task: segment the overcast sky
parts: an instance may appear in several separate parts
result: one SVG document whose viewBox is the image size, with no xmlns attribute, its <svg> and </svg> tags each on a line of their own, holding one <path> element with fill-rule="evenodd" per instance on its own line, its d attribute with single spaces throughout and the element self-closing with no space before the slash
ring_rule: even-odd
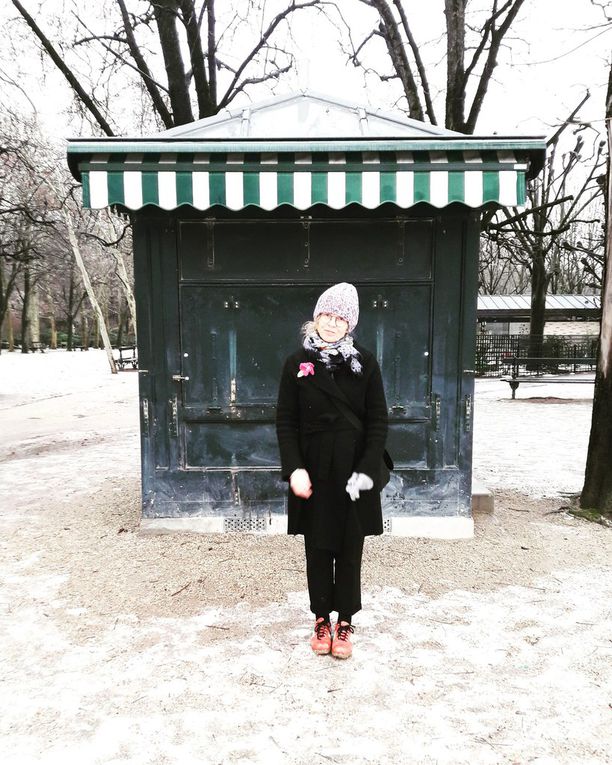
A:
<svg viewBox="0 0 612 765">
<path fill-rule="evenodd" d="M 478 125 L 477 132 L 550 133 L 550 127 L 566 117 L 588 89 L 593 94 L 582 112 L 585 118 L 603 123 L 605 94 L 612 46 L 612 25 L 605 30 L 588 28 L 602 24 L 605 16 L 588 0 L 527 0 L 512 35 L 502 53 Z M 315 36 L 303 27 L 297 35 L 306 62 L 294 79 L 317 90 L 329 91 L 333 83 L 335 90 L 349 98 L 361 101 L 367 98 L 372 106 L 391 107 L 398 97 L 397 84 L 383 85 L 373 76 L 369 77 L 367 91 L 363 86 L 363 75 L 353 67 L 346 65 L 337 51 L 333 28 L 319 25 Z M 404 0 L 406 9 L 419 8 L 411 19 L 415 36 L 420 42 L 440 38 L 443 28 L 443 0 Z M 362 26 L 362 37 L 355 33 L 354 39 L 358 42 L 365 36 L 372 13 L 367 8 L 363 14 L 351 13 L 351 23 Z M 428 46 L 430 61 L 444 55 L 445 39 L 440 47 Z M 382 70 L 390 72 L 385 55 L 375 58 Z M 439 66 L 440 90 L 444 85 L 445 70 Z M 439 101 L 437 111 L 443 120 L 443 103 Z M 491 4 L 484 0 L 478 4 L 485 7 Z"/>
<path fill-rule="evenodd" d="M 612 27 L 605 30 L 589 28 L 602 25 L 603 13 L 588 0 L 528 0 L 502 54 L 477 127 L 477 133 L 551 134 L 553 127 L 567 115 L 589 88 L 593 96 L 580 115 L 595 122 L 603 130 L 604 101 L 612 41 Z M 297 70 L 278 84 L 277 93 L 306 88 L 387 110 L 392 109 L 400 94 L 396 83 L 381 84 L 375 76 L 369 76 L 365 85 L 363 72 L 348 64 L 338 42 L 338 31 L 313 14 L 303 12 L 293 18 L 292 32 L 297 48 Z M 4 43 L 0 52 L 0 69 L 4 75 L 17 80 L 27 91 L 48 128 L 59 137 L 75 134 L 75 126 L 65 112 L 70 100 L 67 84 L 49 65 L 46 78 L 41 80 L 41 58 L 25 43 L 18 61 Z M 425 43 L 424 51 L 429 62 L 443 58 L 443 0 L 405 0 L 406 10 L 419 9 L 410 16 L 418 42 Z M 353 0 L 339 0 L 340 6 L 350 19 L 355 41 L 359 42 L 371 28 L 375 13 Z M 16 27 L 6 22 L 15 14 L 10 0 L 3 0 L 0 6 L 0 36 L 9 34 L 15 39 Z M 387 56 L 374 44 L 367 61 L 379 71 L 390 71 Z M 23 108 L 27 108 L 27 101 L 12 86 L 2 85 L 3 99 L 17 97 Z M 51 11 L 66 8 L 65 0 L 44 0 L 43 9 Z M 436 68 L 440 92 L 444 82 L 443 65 Z M 39 0 L 22 0 L 33 13 L 39 6 Z M 473 0 L 472 5 L 488 6 L 488 0 Z M 253 93 L 256 99 L 268 97 L 270 92 Z M 443 118 L 442 98 L 437 101 L 438 113 Z"/>
</svg>

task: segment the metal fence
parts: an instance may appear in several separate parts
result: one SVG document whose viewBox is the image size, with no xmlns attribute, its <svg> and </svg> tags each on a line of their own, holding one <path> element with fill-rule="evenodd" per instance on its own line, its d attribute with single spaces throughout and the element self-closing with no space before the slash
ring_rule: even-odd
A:
<svg viewBox="0 0 612 765">
<path fill-rule="evenodd" d="M 477 335 L 475 367 L 477 376 L 484 377 L 495 377 L 508 372 L 510 357 L 528 356 L 529 340 L 529 335 Z M 568 335 L 552 335 L 542 337 L 542 345 L 541 356 L 547 358 L 572 359 L 597 356 L 598 336 Z"/>
</svg>

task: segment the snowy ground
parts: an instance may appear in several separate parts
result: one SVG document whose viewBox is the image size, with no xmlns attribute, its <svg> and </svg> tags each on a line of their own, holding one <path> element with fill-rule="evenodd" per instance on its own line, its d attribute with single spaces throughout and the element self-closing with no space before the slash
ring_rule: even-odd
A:
<svg viewBox="0 0 612 765">
<path fill-rule="evenodd" d="M 303 553 L 300 539 L 251 535 L 141 535 L 138 530 L 139 477 L 136 372 L 110 376 L 102 353 L 0 354 L 0 748 L 2 765 L 41 763 L 176 765 L 203 763 L 506 763 L 547 765 L 612 762 L 612 532 L 562 512 L 560 494 L 580 490 L 590 421 L 591 385 L 522 386 L 513 402 L 506 382 L 477 380 L 475 435 L 475 475 L 496 493 L 496 514 L 477 517 L 474 540 L 367 539 L 364 563 L 364 610 L 356 616 L 355 654 L 347 663 L 311 655 Z"/>
</svg>

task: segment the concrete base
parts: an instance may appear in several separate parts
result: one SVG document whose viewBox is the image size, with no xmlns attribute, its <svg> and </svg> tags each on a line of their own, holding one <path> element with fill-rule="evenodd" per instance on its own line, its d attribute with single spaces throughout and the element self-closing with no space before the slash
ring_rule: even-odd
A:
<svg viewBox="0 0 612 765">
<path fill-rule="evenodd" d="M 214 517 L 148 518 L 141 519 L 139 532 L 149 534 L 158 534 L 179 532 L 198 533 L 225 533 L 225 517 L 221 516 Z M 267 518 L 265 531 L 261 529 L 255 530 L 246 528 L 246 522 L 244 531 L 267 534 L 276 533 L 287 534 L 287 516 L 273 515 Z M 236 529 L 232 529 L 228 534 Z"/>
<path fill-rule="evenodd" d="M 395 536 L 440 539 L 469 539 L 473 537 L 474 531 L 474 523 L 472 518 L 464 517 L 409 516 L 411 517 L 391 517 L 391 535 Z"/>
<path fill-rule="evenodd" d="M 481 513 L 491 514 L 494 510 L 494 498 L 492 492 L 476 481 L 473 481 L 472 488 L 472 513 L 476 514 Z"/>
<path fill-rule="evenodd" d="M 259 523 L 258 528 L 249 528 L 249 520 L 239 521 L 238 527 L 226 528 L 226 520 L 223 516 L 207 517 L 192 517 L 142 518 L 140 526 L 140 534 L 160 534 L 181 532 L 194 533 L 230 533 L 234 531 L 261 534 L 285 534 L 287 530 L 287 517 L 274 514 Z M 384 519 L 390 528 L 389 534 L 396 536 L 438 539 L 468 539 L 474 536 L 474 522 L 472 517 L 454 516 L 424 516 L 388 517 Z M 472 488 L 472 514 L 482 513 L 489 514 L 494 511 L 494 498 L 492 492 L 482 485 L 475 481 Z"/>
<path fill-rule="evenodd" d="M 473 537 L 474 523 L 472 518 L 461 517 L 410 516 L 412 517 L 395 517 L 387 518 L 390 522 L 390 534 L 396 536 L 441 539 L 468 539 Z M 223 517 L 190 517 L 188 518 L 158 518 L 141 520 L 140 533 L 149 534 L 159 534 L 179 532 L 200 533 L 221 533 L 225 531 Z M 287 521 L 285 516 L 272 516 L 266 524 L 265 530 L 260 528 L 256 530 L 242 529 L 248 533 L 266 534 L 273 533 L 286 533 Z"/>
</svg>

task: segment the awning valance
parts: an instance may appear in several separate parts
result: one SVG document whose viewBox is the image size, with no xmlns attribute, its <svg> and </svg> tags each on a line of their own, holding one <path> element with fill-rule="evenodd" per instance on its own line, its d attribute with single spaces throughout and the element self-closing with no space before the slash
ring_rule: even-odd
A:
<svg viewBox="0 0 612 765">
<path fill-rule="evenodd" d="M 217 204 L 236 211 L 252 205 L 271 211 L 284 203 L 302 211 L 319 203 L 337 210 L 355 202 L 370 210 L 388 201 L 406 209 L 422 201 L 439 208 L 454 202 L 477 208 L 487 204 L 521 207 L 525 202 L 525 181 L 529 166 L 529 158 L 508 150 L 294 152 L 187 153 L 183 150 L 170 153 L 94 153 L 78 155 L 78 169 L 83 185 L 83 204 L 94 209 L 117 204 L 133 211 L 152 204 L 168 211 L 186 204 L 202 211 Z"/>
</svg>

